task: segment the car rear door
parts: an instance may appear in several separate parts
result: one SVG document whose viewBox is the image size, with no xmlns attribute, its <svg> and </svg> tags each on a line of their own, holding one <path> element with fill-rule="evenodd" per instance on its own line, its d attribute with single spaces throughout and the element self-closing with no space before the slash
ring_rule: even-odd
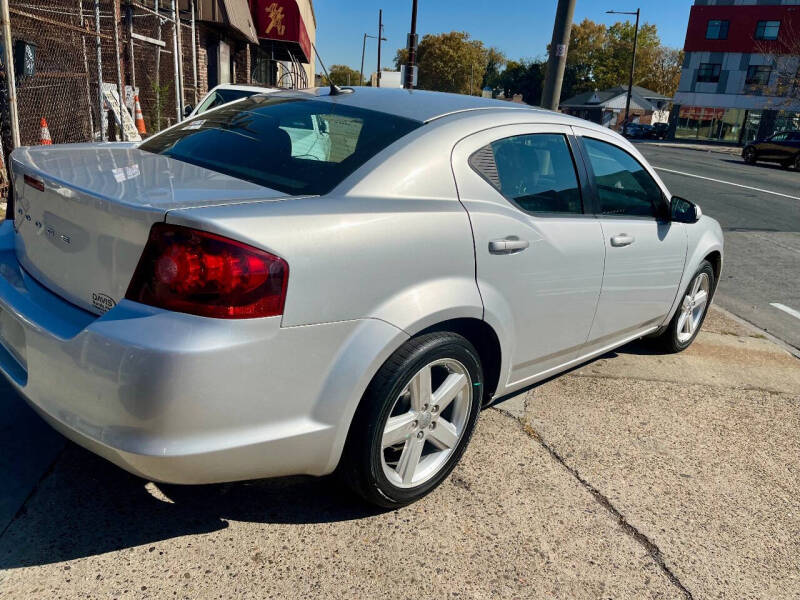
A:
<svg viewBox="0 0 800 600">
<path fill-rule="evenodd" d="M 595 211 L 601 226 L 606 255 L 602 291 L 585 352 L 589 353 L 657 327 L 668 313 L 676 296 L 683 271 L 687 252 L 687 235 L 683 224 L 670 222 L 666 193 L 639 155 L 634 157 L 635 150 L 623 147 L 614 136 L 588 129 L 574 128 L 590 175 L 595 202 Z"/>
<path fill-rule="evenodd" d="M 454 148 L 452 162 L 460 199 L 468 211 L 474 232 L 477 281 L 485 307 L 486 320 L 501 331 L 504 346 L 505 386 L 509 389 L 545 376 L 552 370 L 576 357 L 589 333 L 600 291 L 604 256 L 602 233 L 598 220 L 583 208 L 585 173 L 575 153 L 570 129 L 564 126 L 531 124 L 497 127 L 474 134 L 460 141 Z"/>
</svg>

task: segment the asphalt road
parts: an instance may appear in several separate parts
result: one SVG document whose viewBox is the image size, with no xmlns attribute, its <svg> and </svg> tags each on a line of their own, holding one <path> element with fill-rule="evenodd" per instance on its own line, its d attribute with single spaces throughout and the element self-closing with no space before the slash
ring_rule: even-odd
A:
<svg viewBox="0 0 800 600">
<path fill-rule="evenodd" d="M 723 227 L 725 238 L 725 264 L 715 299 L 716 303 L 796 348 L 800 348 L 800 172 L 784 170 L 769 164 L 746 165 L 739 157 L 720 153 L 659 146 L 647 142 L 638 144 L 639 149 L 656 169 L 672 193 L 694 201 L 700 205 L 704 213 L 717 219 Z M 779 304 L 798 313 L 794 315 L 773 305 Z"/>
</svg>

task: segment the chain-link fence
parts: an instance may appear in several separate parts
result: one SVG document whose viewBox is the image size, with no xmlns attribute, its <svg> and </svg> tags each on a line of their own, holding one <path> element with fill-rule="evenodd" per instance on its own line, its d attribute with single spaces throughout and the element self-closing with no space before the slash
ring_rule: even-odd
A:
<svg viewBox="0 0 800 600">
<path fill-rule="evenodd" d="M 192 23 L 192 11 L 180 13 L 179 45 L 175 43 L 176 30 L 172 12 L 177 6 L 170 0 L 9 0 L 11 35 L 16 66 L 3 64 L 0 73 L 0 131 L 3 165 L 0 169 L 0 196 L 5 196 L 7 179 L 4 165 L 13 146 L 10 124 L 6 75 L 11 67 L 16 73 L 16 91 L 20 145 L 36 145 L 48 139 L 55 143 L 126 139 L 133 135 L 134 95 L 138 93 L 147 135 L 178 122 L 184 104 L 195 104 L 205 90 L 198 86 L 195 66 L 199 41 Z M 21 52 L 30 57 L 30 66 L 20 73 L 16 61 Z M 123 119 L 128 121 L 127 133 L 122 126 Z"/>
</svg>

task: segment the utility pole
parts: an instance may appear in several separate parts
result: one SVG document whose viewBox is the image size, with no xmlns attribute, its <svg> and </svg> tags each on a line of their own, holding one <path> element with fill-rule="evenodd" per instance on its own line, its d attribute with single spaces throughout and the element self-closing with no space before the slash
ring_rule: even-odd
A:
<svg viewBox="0 0 800 600">
<path fill-rule="evenodd" d="M 404 87 L 408 89 L 413 89 L 414 85 L 413 73 L 416 62 L 416 52 L 418 43 L 416 30 L 417 16 L 418 0 L 412 0 L 412 6 L 411 27 L 408 39 L 408 53 L 405 77 Z"/>
<path fill-rule="evenodd" d="M 640 13 L 640 9 L 638 7 L 635 12 L 631 11 L 615 11 L 611 10 L 607 11 L 607 14 L 617 14 L 636 15 L 632 57 L 630 68 L 628 89 L 626 101 L 625 118 L 625 123 L 627 123 L 629 118 L 630 107 L 634 75 L 636 54 L 638 37 L 638 30 Z"/>
<path fill-rule="evenodd" d="M 575 0 L 559 0 L 553 30 L 547 67 L 547 73 L 542 95 L 541 107 L 557 111 L 559 104 L 568 48 L 575 5 Z"/>
<path fill-rule="evenodd" d="M 381 49 L 382 27 L 383 29 L 382 20 L 382 9 L 379 9 L 379 16 L 377 48 L 377 68 L 376 83 L 376 87 L 380 87 L 381 79 Z"/>
</svg>

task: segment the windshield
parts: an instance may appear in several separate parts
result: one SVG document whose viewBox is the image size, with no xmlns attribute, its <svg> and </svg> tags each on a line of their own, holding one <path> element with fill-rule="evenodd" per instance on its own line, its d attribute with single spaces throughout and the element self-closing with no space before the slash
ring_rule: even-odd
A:
<svg viewBox="0 0 800 600">
<path fill-rule="evenodd" d="M 420 126 L 420 122 L 380 112 L 325 101 L 255 95 L 247 99 L 186 121 L 179 126 L 152 137 L 138 147 L 142 150 L 163 155 L 294 195 L 319 195 L 327 193 L 368 160 L 392 143 Z"/>
</svg>

